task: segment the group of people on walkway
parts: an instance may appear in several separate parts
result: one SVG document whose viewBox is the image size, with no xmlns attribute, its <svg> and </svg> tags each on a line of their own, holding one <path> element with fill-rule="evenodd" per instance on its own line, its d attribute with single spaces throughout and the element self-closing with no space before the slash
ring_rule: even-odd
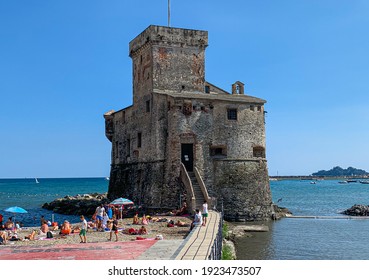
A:
<svg viewBox="0 0 369 280">
<path fill-rule="evenodd" d="M 195 214 L 193 223 L 191 225 L 191 231 L 194 227 L 199 226 L 206 226 L 208 215 L 208 204 L 206 200 L 205 200 L 202 206 L 202 213 L 199 208 L 195 210 Z"/>
</svg>

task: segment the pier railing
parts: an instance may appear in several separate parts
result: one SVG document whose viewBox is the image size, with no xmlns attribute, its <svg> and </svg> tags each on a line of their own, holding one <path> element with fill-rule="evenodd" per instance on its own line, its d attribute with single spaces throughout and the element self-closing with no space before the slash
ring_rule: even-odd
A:
<svg viewBox="0 0 369 280">
<path fill-rule="evenodd" d="M 220 260 L 221 258 L 222 253 L 223 235 L 222 236 L 223 228 L 223 208 L 220 213 L 219 211 L 220 217 L 220 219 L 217 233 L 212 247 L 208 258 L 210 260 Z M 213 210 L 216 211 L 218 210 Z"/>
</svg>

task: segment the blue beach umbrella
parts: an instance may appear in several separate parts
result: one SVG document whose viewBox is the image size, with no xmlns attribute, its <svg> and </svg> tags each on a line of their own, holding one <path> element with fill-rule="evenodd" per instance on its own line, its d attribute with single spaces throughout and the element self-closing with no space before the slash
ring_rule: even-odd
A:
<svg viewBox="0 0 369 280">
<path fill-rule="evenodd" d="M 15 216 L 18 212 L 19 214 L 28 213 L 25 209 L 22 208 L 17 206 L 12 206 L 14 207 L 9 207 L 4 210 L 4 211 L 13 213 Z M 14 220 L 14 228 L 16 224 L 15 223 L 15 217 Z"/>
<path fill-rule="evenodd" d="M 24 209 L 22 208 L 17 206 L 14 206 L 12 207 L 7 208 L 3 211 L 14 213 L 29 213 Z"/>
<path fill-rule="evenodd" d="M 118 198 L 109 203 L 112 205 L 127 205 L 134 204 L 131 200 L 124 198 Z"/>
</svg>

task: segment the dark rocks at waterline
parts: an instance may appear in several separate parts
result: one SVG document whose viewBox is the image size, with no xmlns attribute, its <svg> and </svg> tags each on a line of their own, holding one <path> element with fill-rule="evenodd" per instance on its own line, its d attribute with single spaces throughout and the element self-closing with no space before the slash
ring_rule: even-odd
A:
<svg viewBox="0 0 369 280">
<path fill-rule="evenodd" d="M 287 217 L 292 215 L 292 212 L 287 209 L 288 208 L 277 206 L 279 205 L 274 204 L 272 205 L 273 209 L 272 216 L 272 220 L 278 220 L 282 218 Z"/>
<path fill-rule="evenodd" d="M 109 203 L 106 192 L 105 194 L 94 193 L 92 194 L 87 194 L 72 196 L 66 196 L 63 198 L 56 199 L 49 203 L 45 203 L 42 208 L 52 211 L 56 213 L 70 215 L 93 215 L 97 207 L 103 203 Z"/>
<path fill-rule="evenodd" d="M 355 205 L 348 209 L 340 213 L 342 214 L 352 216 L 369 216 L 369 205 L 359 205 L 355 204 Z"/>
</svg>

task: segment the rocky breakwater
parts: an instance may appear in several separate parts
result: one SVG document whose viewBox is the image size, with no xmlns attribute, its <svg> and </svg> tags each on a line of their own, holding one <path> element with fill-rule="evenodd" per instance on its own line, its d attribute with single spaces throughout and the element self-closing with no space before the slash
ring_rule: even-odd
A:
<svg viewBox="0 0 369 280">
<path fill-rule="evenodd" d="M 52 211 L 56 213 L 70 215 L 93 215 L 95 211 L 97 206 L 98 206 L 102 203 L 109 203 L 106 192 L 105 194 L 94 193 L 92 194 L 84 194 L 82 195 L 78 194 L 75 196 L 66 196 L 62 198 L 55 199 L 55 200 L 49 203 L 45 203 L 42 208 Z"/>
<path fill-rule="evenodd" d="M 361 205 L 355 204 L 355 205 L 348 209 L 340 213 L 342 214 L 352 216 L 369 216 L 369 205 Z"/>
</svg>

